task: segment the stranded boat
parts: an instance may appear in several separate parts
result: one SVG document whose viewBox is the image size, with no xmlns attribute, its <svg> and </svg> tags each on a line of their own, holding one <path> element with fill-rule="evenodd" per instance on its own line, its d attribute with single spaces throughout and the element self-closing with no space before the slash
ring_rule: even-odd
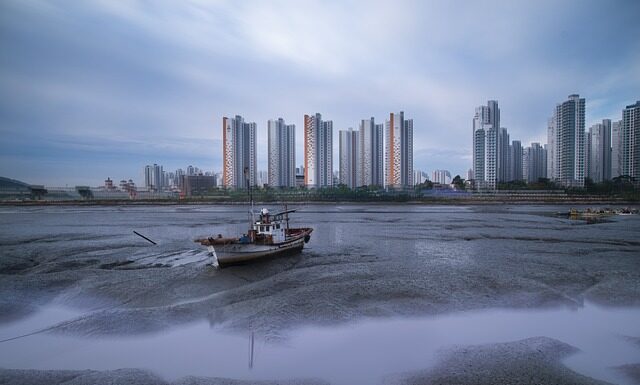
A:
<svg viewBox="0 0 640 385">
<path fill-rule="evenodd" d="M 624 208 L 620 209 L 602 208 L 596 209 L 588 208 L 582 211 L 572 208 L 566 215 L 571 219 L 582 219 L 601 218 L 616 215 L 630 215 L 635 214 L 638 212 L 636 209 Z"/>
<path fill-rule="evenodd" d="M 255 260 L 268 258 L 274 256 L 299 252 L 303 249 L 305 243 L 309 242 L 312 228 L 289 228 L 289 214 L 297 210 L 287 210 L 271 215 L 268 209 L 262 208 L 258 221 L 254 219 L 253 209 L 251 213 L 251 221 L 248 233 L 236 238 L 225 238 L 220 234 L 216 237 L 197 239 L 196 242 L 208 247 L 209 252 L 217 261 L 220 267 L 237 264 L 241 264 Z"/>
</svg>

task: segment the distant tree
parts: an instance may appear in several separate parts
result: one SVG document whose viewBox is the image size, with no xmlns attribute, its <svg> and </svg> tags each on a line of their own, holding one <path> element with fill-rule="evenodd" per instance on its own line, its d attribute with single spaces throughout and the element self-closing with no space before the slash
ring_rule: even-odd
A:
<svg viewBox="0 0 640 385">
<path fill-rule="evenodd" d="M 584 182 L 584 187 L 587 191 L 591 191 L 595 190 L 595 185 L 593 181 L 590 177 L 585 177 Z"/>
<path fill-rule="evenodd" d="M 465 190 L 465 180 L 460 177 L 460 175 L 457 175 L 453 178 L 452 183 L 456 188 L 457 189 L 461 190 Z"/>
<path fill-rule="evenodd" d="M 512 181 L 499 183 L 497 187 L 500 190 L 521 190 L 529 188 L 529 186 L 527 186 L 526 182 L 522 180 L 514 180 Z"/>
<path fill-rule="evenodd" d="M 428 190 L 433 188 L 433 182 L 426 180 L 426 181 L 415 186 L 415 190 L 417 191 L 424 190 Z"/>
</svg>

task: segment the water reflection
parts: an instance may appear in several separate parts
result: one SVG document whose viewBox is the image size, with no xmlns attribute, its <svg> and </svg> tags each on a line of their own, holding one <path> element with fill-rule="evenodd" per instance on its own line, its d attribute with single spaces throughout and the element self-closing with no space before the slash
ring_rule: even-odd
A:
<svg viewBox="0 0 640 385">
<path fill-rule="evenodd" d="M 624 336 L 640 336 L 640 308 L 606 308 L 587 303 L 581 308 L 559 308 L 543 310 L 513 310 L 497 309 L 422 318 L 378 319 L 335 327 L 303 327 L 290 332 L 285 341 L 268 342 L 259 336 L 229 334 L 202 321 L 154 335 L 108 338 L 82 338 L 45 332 L 0 344 L 0 367 L 12 368 L 59 369 L 89 369 L 104 370 L 131 367 L 148 369 L 170 380 L 189 375 L 249 379 L 283 379 L 297 377 L 323 378 L 334 384 L 371 384 L 379 382 L 386 375 L 428 368 L 435 363 L 438 350 L 448 346 L 507 342 L 538 336 L 554 338 L 579 348 L 581 352 L 568 358 L 564 363 L 577 372 L 599 379 L 624 384 L 629 382 L 610 367 L 640 362 L 640 349 Z M 77 317 L 77 312 L 49 306 L 28 320 L 0 327 L 0 335 L 4 338 L 35 331 Z"/>
</svg>

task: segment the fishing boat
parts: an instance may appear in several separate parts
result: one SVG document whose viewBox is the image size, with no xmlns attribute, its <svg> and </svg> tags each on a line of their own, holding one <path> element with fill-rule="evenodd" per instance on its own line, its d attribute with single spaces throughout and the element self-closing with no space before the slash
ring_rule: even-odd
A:
<svg viewBox="0 0 640 385">
<path fill-rule="evenodd" d="M 289 228 L 289 214 L 297 210 L 285 210 L 272 215 L 266 207 L 259 212 L 259 219 L 255 221 L 255 216 L 252 209 L 250 213 L 250 224 L 248 232 L 239 237 L 228 238 L 220 235 L 195 240 L 200 244 L 207 247 L 210 255 L 216 260 L 219 267 L 223 267 L 231 265 L 242 264 L 261 259 L 300 252 L 303 248 L 305 243 L 309 242 L 312 228 Z"/>
</svg>

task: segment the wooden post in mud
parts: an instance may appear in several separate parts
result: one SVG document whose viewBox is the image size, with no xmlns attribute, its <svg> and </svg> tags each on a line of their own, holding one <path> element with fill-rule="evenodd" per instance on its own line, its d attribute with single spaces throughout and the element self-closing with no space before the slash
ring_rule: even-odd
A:
<svg viewBox="0 0 640 385">
<path fill-rule="evenodd" d="M 155 242 L 143 235 L 135 231 L 133 231 L 133 233 L 146 240 L 154 245 L 157 245 L 156 242 Z"/>
</svg>

